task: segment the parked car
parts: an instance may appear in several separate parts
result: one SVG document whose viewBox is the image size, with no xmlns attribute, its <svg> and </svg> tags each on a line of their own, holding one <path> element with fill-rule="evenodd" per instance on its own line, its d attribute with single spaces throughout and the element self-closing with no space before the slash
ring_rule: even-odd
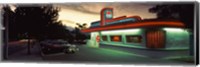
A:
<svg viewBox="0 0 200 67">
<path fill-rule="evenodd" d="M 79 50 L 77 46 L 72 44 L 70 44 L 66 41 L 62 40 L 48 40 L 44 41 L 40 43 L 41 47 L 41 52 L 44 54 L 56 53 L 60 52 L 69 53 L 74 53 Z"/>
</svg>

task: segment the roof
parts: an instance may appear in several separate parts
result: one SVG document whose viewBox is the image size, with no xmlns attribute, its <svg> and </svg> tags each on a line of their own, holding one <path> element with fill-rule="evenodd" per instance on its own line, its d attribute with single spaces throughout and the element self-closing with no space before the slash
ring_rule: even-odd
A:
<svg viewBox="0 0 200 67">
<path fill-rule="evenodd" d="M 103 31 L 108 30 L 124 29 L 133 28 L 142 28 L 151 27 L 155 28 L 160 27 L 185 27 L 185 26 L 182 22 L 178 21 L 170 20 L 140 20 L 142 21 L 133 22 L 125 23 L 121 23 L 113 25 L 109 25 L 101 26 L 98 27 L 85 29 L 81 30 L 81 31 L 86 33 L 87 32 Z"/>
</svg>

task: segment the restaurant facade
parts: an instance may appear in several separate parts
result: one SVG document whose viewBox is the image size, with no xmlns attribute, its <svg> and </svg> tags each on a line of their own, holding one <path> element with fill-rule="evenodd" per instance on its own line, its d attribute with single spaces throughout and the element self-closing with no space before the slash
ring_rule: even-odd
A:
<svg viewBox="0 0 200 67">
<path fill-rule="evenodd" d="M 113 8 L 105 8 L 101 10 L 101 17 L 99 21 L 96 21 L 92 22 L 90 28 L 81 30 L 82 32 L 86 33 L 90 33 L 90 39 L 87 40 L 87 45 L 93 47 L 98 47 L 102 45 L 106 45 L 124 47 L 136 48 L 147 49 L 159 49 L 163 50 L 180 49 L 189 49 L 189 33 L 182 22 L 175 20 L 168 20 L 150 19 L 143 20 L 140 16 L 132 16 L 126 17 L 128 16 L 122 16 L 114 18 L 113 17 Z"/>
</svg>

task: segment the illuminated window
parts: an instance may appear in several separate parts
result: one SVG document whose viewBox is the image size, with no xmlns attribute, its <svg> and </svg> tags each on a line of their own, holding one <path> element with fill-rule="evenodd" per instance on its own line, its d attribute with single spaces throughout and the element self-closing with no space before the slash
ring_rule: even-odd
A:
<svg viewBox="0 0 200 67">
<path fill-rule="evenodd" d="M 126 38 L 127 42 L 130 43 L 141 43 L 142 41 L 142 37 L 138 35 L 127 35 Z"/>
<path fill-rule="evenodd" d="M 111 36 L 111 41 L 117 42 L 121 42 L 122 40 L 121 36 L 117 35 L 113 36 Z"/>
<path fill-rule="evenodd" d="M 105 36 L 102 36 L 102 40 L 104 41 L 108 41 L 107 36 L 103 35 Z"/>
</svg>

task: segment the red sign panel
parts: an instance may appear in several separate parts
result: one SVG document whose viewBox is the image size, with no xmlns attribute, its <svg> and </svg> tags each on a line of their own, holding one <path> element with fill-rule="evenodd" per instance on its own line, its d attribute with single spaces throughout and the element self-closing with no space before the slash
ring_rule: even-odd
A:
<svg viewBox="0 0 200 67">
<path fill-rule="evenodd" d="M 107 14 L 111 14 L 111 12 L 109 11 L 107 11 Z"/>
<path fill-rule="evenodd" d="M 100 42 L 100 37 L 98 36 L 96 36 L 96 41 L 99 42 Z"/>
</svg>

